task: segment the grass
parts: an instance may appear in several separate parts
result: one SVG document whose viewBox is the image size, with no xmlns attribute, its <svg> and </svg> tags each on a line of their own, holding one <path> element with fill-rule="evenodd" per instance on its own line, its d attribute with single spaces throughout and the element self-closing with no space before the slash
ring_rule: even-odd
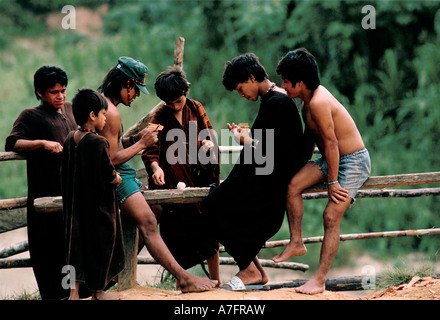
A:
<svg viewBox="0 0 440 320">
<path fill-rule="evenodd" d="M 29 291 L 25 289 L 21 292 L 17 292 L 14 294 L 6 296 L 7 297 L 0 298 L 0 300 L 19 300 L 26 301 L 41 300 L 41 298 L 40 294 L 38 290 L 33 292 L 29 292 Z"/>
<path fill-rule="evenodd" d="M 406 266 L 402 267 L 392 267 L 386 271 L 380 276 L 378 278 L 377 284 L 378 288 L 383 289 L 388 288 L 392 286 L 396 286 L 410 282 L 413 277 L 417 276 L 422 278 L 425 277 L 435 276 L 432 264 L 426 264 L 416 268 L 411 268 Z"/>
</svg>

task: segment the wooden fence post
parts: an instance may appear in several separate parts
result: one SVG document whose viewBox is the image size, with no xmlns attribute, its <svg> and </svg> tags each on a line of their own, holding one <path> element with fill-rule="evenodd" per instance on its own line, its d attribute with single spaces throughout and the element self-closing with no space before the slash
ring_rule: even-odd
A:
<svg viewBox="0 0 440 320">
<path fill-rule="evenodd" d="M 125 267 L 123 271 L 118 275 L 118 290 L 125 290 L 134 287 L 136 284 L 137 262 L 138 248 L 138 236 L 139 238 L 137 227 L 126 217 L 123 214 L 121 217 L 122 223 L 122 227 L 124 243 L 125 259 Z"/>
</svg>

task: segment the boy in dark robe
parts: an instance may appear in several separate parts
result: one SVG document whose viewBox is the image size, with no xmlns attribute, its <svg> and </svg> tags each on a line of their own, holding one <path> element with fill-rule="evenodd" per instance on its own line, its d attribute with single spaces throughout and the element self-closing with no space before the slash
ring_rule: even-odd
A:
<svg viewBox="0 0 440 320">
<path fill-rule="evenodd" d="M 10 134 L 6 139 L 5 150 L 18 152 L 26 156 L 27 164 L 27 180 L 28 186 L 27 209 L 27 226 L 30 257 L 32 266 L 40 294 L 42 299 L 61 299 L 69 296 L 69 291 L 63 288 L 61 284 L 64 276 L 61 271 L 65 264 L 63 219 L 61 213 L 37 213 L 34 208 L 34 199 L 41 197 L 52 197 L 61 195 L 60 175 L 61 155 L 63 148 L 63 144 L 69 132 L 77 128 L 73 115 L 71 102 L 65 102 L 68 79 L 66 73 L 60 68 L 53 66 L 44 66 L 37 70 L 34 76 L 35 96 L 42 102 L 38 107 L 24 109 L 15 121 Z"/>
<path fill-rule="evenodd" d="M 108 107 L 107 102 L 98 92 L 92 89 L 81 89 L 73 99 L 73 113 L 80 129 L 69 134 L 64 144 L 64 148 L 61 174 L 62 178 L 63 211 L 65 226 L 67 263 L 74 267 L 75 285 L 71 287 L 70 300 L 79 300 L 78 290 L 81 282 L 92 291 L 92 299 L 99 300 L 110 300 L 119 299 L 118 295 L 107 293 L 103 291 L 108 284 L 124 268 L 124 255 L 122 233 L 120 217 L 115 196 L 115 188 L 121 183 L 122 179 L 116 172 L 109 158 L 109 142 L 97 133 L 104 127 L 106 119 L 105 114 Z"/>
<path fill-rule="evenodd" d="M 286 207 L 286 194 L 287 186 L 291 178 L 304 164 L 306 160 L 303 150 L 303 136 L 301 120 L 296 103 L 270 81 L 264 68 L 252 52 L 237 57 L 227 63 L 223 76 L 223 84 L 230 91 L 235 90 L 243 97 L 254 102 L 261 96 L 261 104 L 251 130 L 232 124 L 227 125 L 243 148 L 238 161 L 225 181 L 211 191 L 207 198 L 202 203 L 202 210 L 210 217 L 213 236 L 224 245 L 225 249 L 235 260 L 240 270 L 228 285 L 234 290 L 239 290 L 250 284 L 265 284 L 268 279 L 256 256 L 266 241 L 274 235 L 281 227 Z"/>
<path fill-rule="evenodd" d="M 157 110 L 150 122 L 151 125 L 160 125 L 164 127 L 158 134 L 158 142 L 147 148 L 142 156 L 147 171 L 149 175 L 149 189 L 175 189 L 179 183 L 183 183 L 187 187 L 206 187 L 211 184 L 220 182 L 220 167 L 218 153 L 218 146 L 213 132 L 211 123 L 201 103 L 197 101 L 187 98 L 190 85 L 183 70 L 177 67 L 173 67 L 161 73 L 156 79 L 155 88 L 157 96 L 163 100 L 166 104 Z M 200 204 L 183 204 L 175 205 L 154 206 L 153 211 L 160 212 L 160 230 L 162 238 L 178 263 L 185 269 L 192 267 L 207 260 L 210 278 L 220 282 L 219 269 L 218 242 L 212 238 L 210 228 L 207 223 L 206 217 L 201 214 Z"/>
</svg>

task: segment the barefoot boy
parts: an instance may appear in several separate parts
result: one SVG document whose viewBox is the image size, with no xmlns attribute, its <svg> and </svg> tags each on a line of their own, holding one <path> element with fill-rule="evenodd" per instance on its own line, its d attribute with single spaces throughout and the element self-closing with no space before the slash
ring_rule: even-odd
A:
<svg viewBox="0 0 440 320">
<path fill-rule="evenodd" d="M 323 157 L 307 163 L 292 179 L 288 188 L 287 207 L 291 236 L 290 243 L 281 254 L 272 259 L 276 262 L 284 261 L 293 256 L 303 255 L 307 251 L 302 240 L 302 219 L 304 210 L 301 193 L 307 188 L 318 183 L 327 182 L 329 200 L 323 214 L 324 224 L 324 237 L 321 250 L 320 263 L 317 271 L 311 280 L 295 290 L 302 293 L 315 294 L 325 290 L 325 277 L 330 268 L 336 254 L 339 243 L 339 226 L 343 214 L 353 201 L 359 188 L 364 184 L 370 173 L 370 160 L 368 152 L 365 148 L 362 138 L 353 120 L 347 111 L 326 88 L 320 85 L 318 67 L 314 58 L 306 49 L 301 48 L 287 53 L 278 64 L 277 71 L 283 78 L 282 86 L 291 98 L 299 97 L 302 102 L 302 116 L 306 126 L 305 131 L 306 141 L 310 141 L 307 152 L 311 157 L 315 142 Z"/>
<path fill-rule="evenodd" d="M 73 99 L 73 112 L 76 122 L 81 128 L 70 133 L 66 139 L 63 149 L 62 166 L 62 180 L 63 208 L 66 236 L 66 252 L 67 264 L 74 266 L 76 283 L 71 289 L 69 300 L 79 300 L 79 287 L 81 283 L 91 290 L 93 300 L 110 300 L 119 299 L 119 295 L 103 292 L 106 286 L 124 268 L 124 256 L 121 224 L 115 196 L 115 188 L 121 183 L 122 179 L 116 172 L 109 158 L 109 144 L 107 140 L 98 134 L 104 127 L 106 120 L 107 102 L 98 92 L 92 89 L 81 89 Z"/>
<path fill-rule="evenodd" d="M 101 134 L 110 142 L 110 157 L 112 162 L 122 178 L 122 182 L 115 192 L 122 213 L 127 215 L 136 225 L 149 252 L 158 263 L 175 276 L 182 292 L 204 291 L 215 287 L 217 281 L 203 278 L 193 275 L 182 268 L 176 261 L 165 244 L 158 231 L 156 217 L 142 194 L 141 183 L 135 177 L 137 172 L 126 162 L 157 141 L 157 131 L 153 128 L 147 128 L 128 138 L 123 138 L 121 115 L 117 106 L 121 104 L 128 106 L 139 96 L 141 91 L 147 93 L 145 82 L 148 71 L 147 67 L 141 62 L 128 57 L 120 57 L 116 66 L 110 69 L 103 81 L 99 89 L 108 102 L 107 122 Z"/>
</svg>

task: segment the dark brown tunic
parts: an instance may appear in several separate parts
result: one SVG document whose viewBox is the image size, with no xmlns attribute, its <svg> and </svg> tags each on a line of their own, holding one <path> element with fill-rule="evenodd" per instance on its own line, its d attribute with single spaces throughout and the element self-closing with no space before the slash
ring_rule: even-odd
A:
<svg viewBox="0 0 440 320">
<path fill-rule="evenodd" d="M 218 146 L 216 139 L 212 131 L 212 126 L 201 102 L 186 98 L 186 104 L 182 111 L 182 124 L 175 118 L 173 110 L 166 106 L 159 108 L 150 122 L 162 124 L 165 128 L 158 134 L 159 142 L 146 150 L 142 156 L 147 171 L 149 175 L 149 189 L 176 189 L 177 183 L 184 182 L 187 187 L 206 187 L 213 183 L 219 183 L 220 173 Z M 178 205 L 164 205 L 160 223 L 161 236 L 176 260 L 182 267 L 186 269 L 202 262 L 217 252 L 218 246 L 216 239 L 212 238 L 210 228 L 200 210 L 200 204 L 180 204 Z M 152 177 L 151 163 L 157 161 L 164 172 L 165 180 L 165 185 L 159 186 L 154 184 Z M 201 140 L 213 140 L 215 152 L 202 160 L 198 156 L 201 146 Z M 175 150 L 172 157 L 180 160 L 174 164 L 170 164 L 167 158 L 167 150 Z M 209 161 L 210 157 L 214 154 L 218 161 Z M 168 133 L 175 139 L 166 139 Z M 178 144 L 181 148 L 175 148 Z"/>
<path fill-rule="evenodd" d="M 115 196 L 115 185 L 109 183 L 116 178 L 116 172 L 109 158 L 109 143 L 104 137 L 91 133 L 86 134 L 76 146 L 72 132 L 66 139 L 63 150 L 63 157 L 61 173 L 62 177 L 63 212 L 65 221 L 66 251 L 67 263 L 75 268 L 76 276 L 76 281 L 85 282 L 85 286 L 92 290 L 103 290 L 106 286 L 124 267 L 124 255 L 120 215 Z"/>
<path fill-rule="evenodd" d="M 48 151 L 39 149 L 25 154 L 27 161 L 27 175 L 28 191 L 27 214 L 28 237 L 31 262 L 42 299 L 59 299 L 69 296 L 69 291 L 62 288 L 61 283 L 65 274 L 61 273 L 62 267 L 66 264 L 64 252 L 64 233 L 62 213 L 36 213 L 33 206 L 34 199 L 49 196 L 61 196 L 60 175 L 61 155 L 55 155 Z M 58 113 L 54 107 L 43 104 L 37 107 L 23 110 L 15 121 L 11 132 L 6 140 L 5 151 L 14 151 L 14 147 L 17 140 L 37 140 L 41 139 L 58 142 L 62 145 L 69 132 L 77 128 L 72 112 L 72 106 L 70 102 L 66 102 L 62 109 L 62 114 Z"/>
</svg>

